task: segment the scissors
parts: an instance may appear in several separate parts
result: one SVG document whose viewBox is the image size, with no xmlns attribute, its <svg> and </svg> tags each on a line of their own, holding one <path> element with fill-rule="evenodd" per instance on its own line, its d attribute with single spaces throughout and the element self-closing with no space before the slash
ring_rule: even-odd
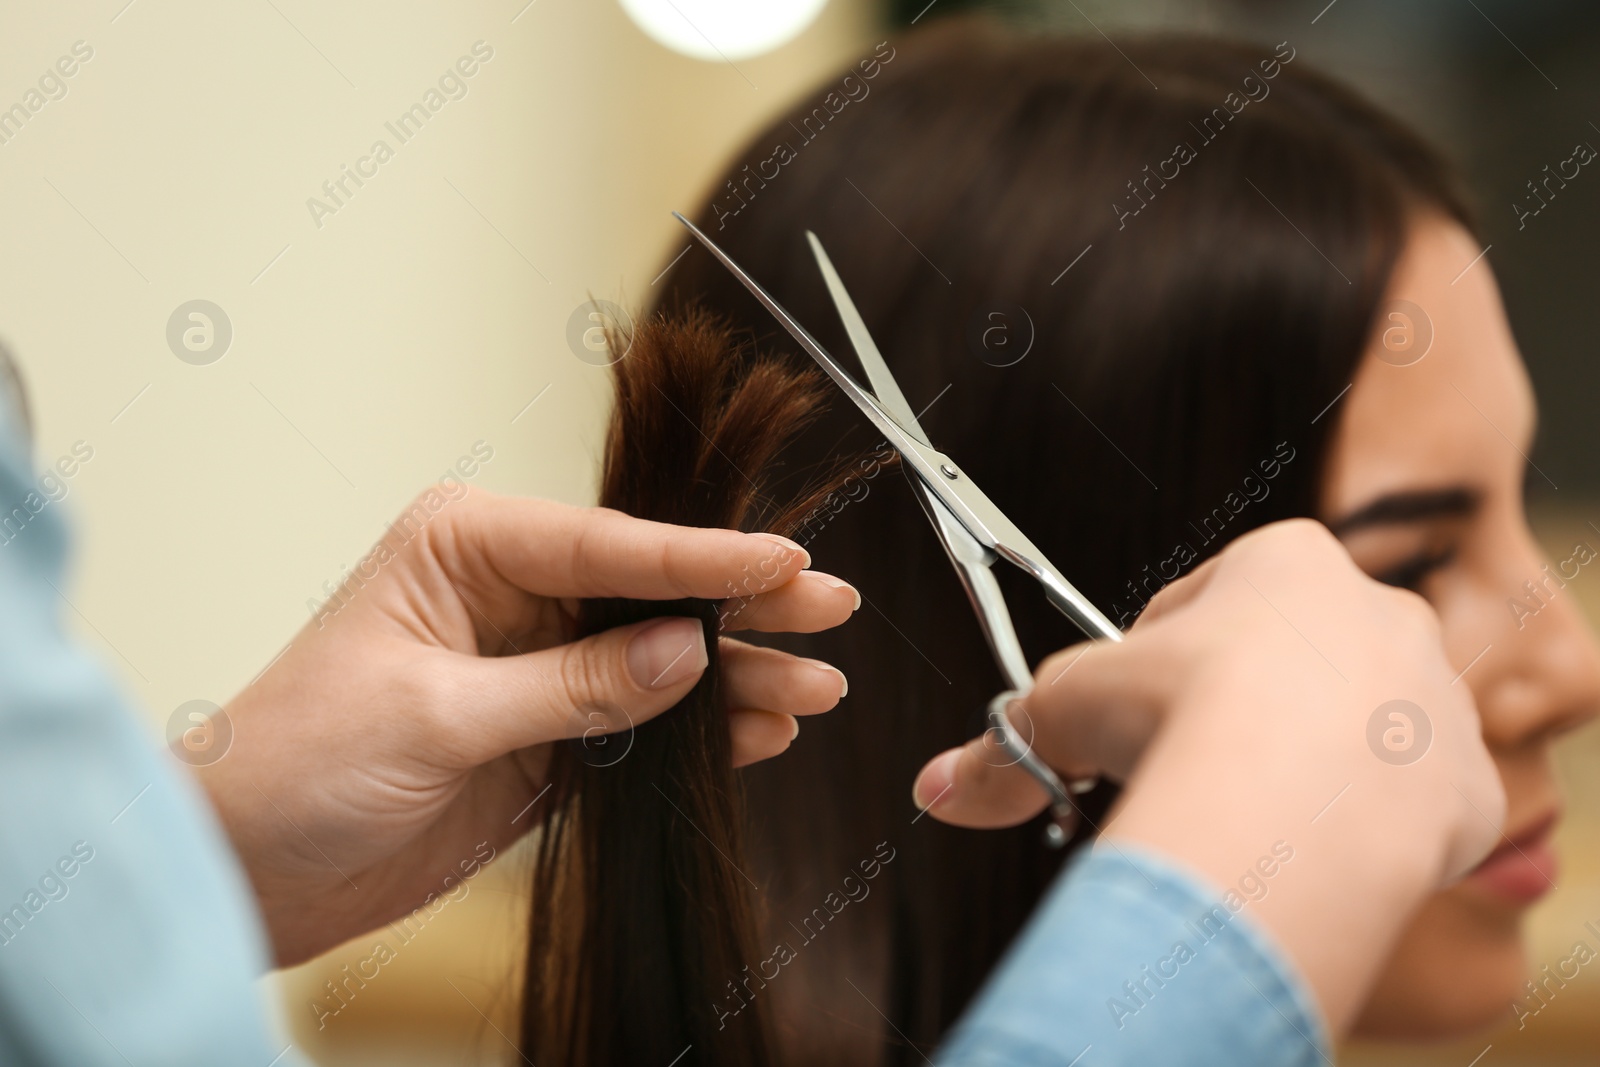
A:
<svg viewBox="0 0 1600 1067">
<path fill-rule="evenodd" d="M 871 385 L 871 392 L 855 380 L 787 310 L 710 238 L 679 212 L 672 214 L 753 294 L 882 434 L 901 457 L 903 469 L 965 589 L 996 660 L 1009 687 L 990 702 L 986 715 L 1001 750 L 1035 779 L 1049 794 L 1052 819 L 1046 830 L 1046 843 L 1060 848 L 1078 825 L 1080 814 L 1072 797 L 1094 787 L 1093 777 L 1068 784 L 1037 756 L 1009 719 L 1007 709 L 1033 689 L 1033 679 L 992 566 L 1000 558 L 1021 569 L 1042 586 L 1046 599 L 1091 639 L 1121 641 L 1121 631 L 1061 575 L 1050 561 L 949 457 L 932 446 L 816 235 L 808 230 L 806 236 L 843 324 Z"/>
</svg>

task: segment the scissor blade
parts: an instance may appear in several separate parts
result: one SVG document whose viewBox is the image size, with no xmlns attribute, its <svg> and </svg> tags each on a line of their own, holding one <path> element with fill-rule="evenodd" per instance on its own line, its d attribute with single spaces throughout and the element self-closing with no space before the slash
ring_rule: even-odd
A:
<svg viewBox="0 0 1600 1067">
<path fill-rule="evenodd" d="M 905 429 L 885 409 L 878 400 L 849 374 L 792 315 L 722 249 L 687 218 L 674 210 L 673 216 L 723 264 L 779 322 L 786 330 L 883 434 L 891 445 L 904 455 L 911 453 L 920 456 L 919 449 L 926 450 L 929 446 Z"/>
<path fill-rule="evenodd" d="M 952 460 L 904 427 L 875 397 L 856 381 L 788 312 L 713 241 L 680 213 L 672 214 L 755 296 L 866 416 L 900 454 L 906 467 L 955 516 L 956 520 L 977 543 L 1033 576 L 1044 588 L 1047 598 L 1090 636 L 1120 641 L 1120 631 L 1069 583 L 971 479 L 963 476 Z M 897 387 L 892 390 L 903 407 L 905 402 Z"/>
<path fill-rule="evenodd" d="M 806 235 L 841 320 L 862 364 L 871 387 L 879 403 L 900 425 L 905 431 L 925 445 L 931 445 L 914 412 L 889 369 L 854 303 L 817 236 L 808 229 Z"/>
</svg>

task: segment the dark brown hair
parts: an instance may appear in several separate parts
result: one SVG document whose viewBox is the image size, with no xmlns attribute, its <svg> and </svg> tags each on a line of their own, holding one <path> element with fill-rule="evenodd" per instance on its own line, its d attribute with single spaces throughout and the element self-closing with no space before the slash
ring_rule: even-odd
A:
<svg viewBox="0 0 1600 1067">
<path fill-rule="evenodd" d="M 1292 45 L 1192 39 L 1103 40 L 1028 37 L 960 18 L 879 47 L 875 67 L 856 67 L 849 103 L 828 96 L 836 77 L 755 138 L 714 189 L 696 219 L 840 357 L 850 351 L 801 232 L 818 232 L 933 443 L 951 454 L 1087 596 L 1125 626 L 1154 591 L 1247 529 L 1282 518 L 1318 514 L 1323 463 L 1350 383 L 1414 214 L 1424 209 L 1470 224 L 1450 169 L 1415 134 L 1339 84 L 1310 70 Z M 874 479 L 870 494 L 800 536 L 821 567 L 857 583 L 867 605 L 840 631 L 786 639 L 785 647 L 838 664 L 851 679 L 847 704 L 807 728 L 783 757 L 748 769 L 750 872 L 768 894 L 768 941 L 789 938 L 799 953 L 756 999 L 771 1014 L 789 1063 L 919 1065 L 975 992 L 1062 862 L 1033 824 L 1001 832 L 965 831 L 916 816 L 909 785 L 926 759 L 983 732 L 982 707 L 1003 686 L 961 590 L 900 477 Z M 762 341 L 793 350 L 767 314 L 703 251 L 695 247 L 662 280 L 664 309 L 704 304 Z M 898 851 L 864 900 L 845 908 L 804 944 L 791 928 L 884 840 Z M 1026 581 L 1005 586 L 1019 635 L 1033 660 L 1081 638 Z M 844 405 L 805 433 L 790 453 L 797 463 L 872 444 L 871 427 Z M 1092 817 L 1115 796 L 1109 785 L 1089 797 Z M 1170 164 L 1180 143 L 1193 158 Z"/>
<path fill-rule="evenodd" d="M 714 1003 L 766 953 L 758 950 L 755 886 L 744 869 L 742 797 L 734 774 L 718 664 L 719 604 L 702 600 L 650 601 L 591 599 L 580 604 L 578 636 L 662 615 L 698 617 L 705 627 L 709 665 L 694 689 L 673 709 L 594 748 L 576 741 L 558 750 L 551 769 L 553 811 L 538 840 L 522 1046 L 535 1062 L 569 1065 L 636 1064 L 762 1065 L 770 1062 L 771 1037 L 763 1009 L 719 1013 Z M 600 503 L 638 517 L 683 525 L 787 531 L 834 488 L 837 478 L 773 484 L 778 453 L 818 412 L 823 394 L 819 372 L 801 372 L 743 350 L 726 325 L 693 311 L 677 318 L 647 318 L 631 336 L 611 335 L 617 399 L 606 444 Z M 736 598 L 761 592 L 760 573 L 730 589 Z M 590 709 L 616 727 L 626 709 Z M 770 494 L 788 492 L 785 505 Z"/>
</svg>

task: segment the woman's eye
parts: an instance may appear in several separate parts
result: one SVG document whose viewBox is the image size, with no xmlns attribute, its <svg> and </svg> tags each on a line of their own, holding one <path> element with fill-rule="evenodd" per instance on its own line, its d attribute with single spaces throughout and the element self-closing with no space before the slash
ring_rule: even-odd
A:
<svg viewBox="0 0 1600 1067">
<path fill-rule="evenodd" d="M 1420 586 L 1432 573 L 1447 565 L 1454 559 L 1456 552 L 1455 545 L 1446 548 L 1426 551 L 1373 576 L 1382 583 L 1420 593 Z"/>
</svg>

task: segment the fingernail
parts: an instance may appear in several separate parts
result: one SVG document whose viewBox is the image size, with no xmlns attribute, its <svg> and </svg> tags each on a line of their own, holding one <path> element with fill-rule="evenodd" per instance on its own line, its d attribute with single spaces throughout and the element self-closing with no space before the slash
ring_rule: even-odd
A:
<svg viewBox="0 0 1600 1067">
<path fill-rule="evenodd" d="M 853 585 L 837 577 L 827 573 L 807 570 L 803 572 L 812 579 L 820 582 L 832 588 L 848 589 L 854 598 L 854 605 L 853 610 L 858 610 L 862 603 L 861 594 Z"/>
<path fill-rule="evenodd" d="M 648 689 L 659 689 L 672 686 L 703 671 L 708 662 L 703 626 L 698 620 L 679 617 L 658 619 L 644 626 L 632 638 L 626 650 L 627 668 L 639 686 Z"/>
<path fill-rule="evenodd" d="M 804 662 L 817 668 L 837 676 L 840 686 L 840 692 L 839 696 L 842 700 L 848 693 L 848 680 L 841 670 L 831 664 L 815 659 L 803 659 Z"/>
<path fill-rule="evenodd" d="M 961 754 L 961 749 L 953 749 L 936 757 L 927 764 L 917 778 L 913 787 L 913 800 L 919 809 L 926 810 L 942 800 L 948 800 L 953 789 L 954 773 Z"/>
<path fill-rule="evenodd" d="M 802 567 L 809 567 L 811 560 L 809 553 L 802 546 L 790 539 L 780 535 L 764 532 L 759 532 L 751 535 L 770 542 L 778 546 L 786 552 L 796 554 L 802 561 Z M 782 562 L 787 562 L 787 555 Z"/>
</svg>

